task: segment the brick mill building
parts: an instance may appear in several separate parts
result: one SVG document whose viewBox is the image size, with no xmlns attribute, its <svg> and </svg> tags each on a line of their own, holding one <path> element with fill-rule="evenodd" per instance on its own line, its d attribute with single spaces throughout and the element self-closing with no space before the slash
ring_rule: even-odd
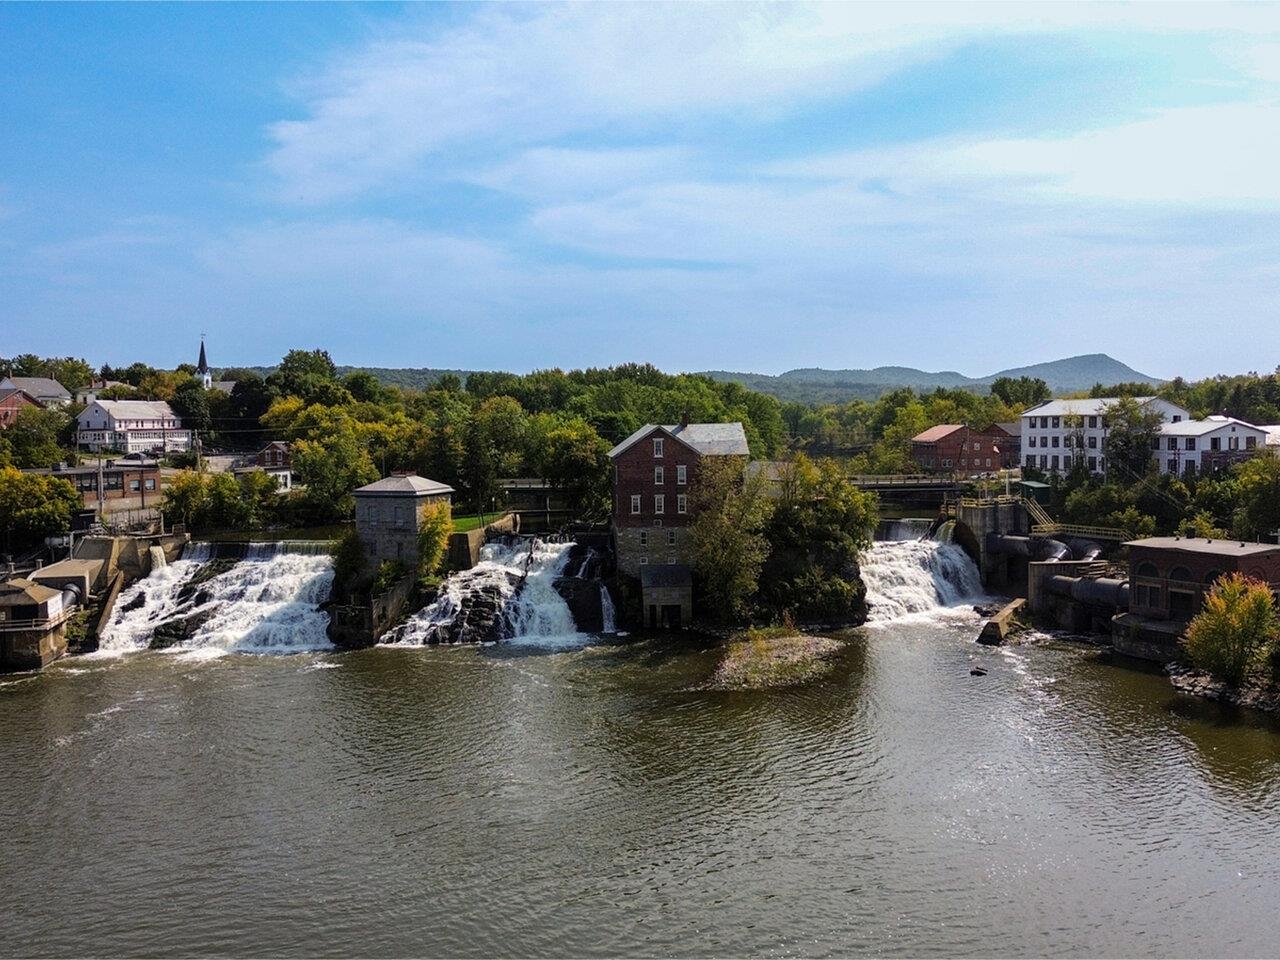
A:
<svg viewBox="0 0 1280 960">
<path fill-rule="evenodd" d="M 679 626 L 689 620 L 692 614 L 690 565 L 692 550 L 688 528 L 695 516 L 690 488 L 696 483 L 699 466 L 704 457 L 738 457 L 745 465 L 750 451 L 741 422 L 725 423 L 684 423 L 677 425 L 644 425 L 608 453 L 613 463 L 613 531 L 619 572 L 641 581 L 644 620 L 650 627 Z M 649 567 L 667 567 L 660 574 Z"/>
<path fill-rule="evenodd" d="M 929 428 L 911 439 L 911 457 L 921 472 L 944 474 L 970 474 L 987 472 L 1000 469 L 1007 455 L 1007 449 L 1011 446 L 1009 434 L 997 424 L 984 431 L 974 430 L 963 424 L 943 424 Z"/>
<path fill-rule="evenodd" d="M 43 405 L 24 390 L 20 388 L 0 388 L 0 429 L 8 428 L 16 419 L 20 411 L 25 408 L 41 409 Z"/>
</svg>

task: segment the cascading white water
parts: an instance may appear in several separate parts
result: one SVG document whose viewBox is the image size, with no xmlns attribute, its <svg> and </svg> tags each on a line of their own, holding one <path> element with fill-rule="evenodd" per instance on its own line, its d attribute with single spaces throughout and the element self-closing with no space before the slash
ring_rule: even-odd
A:
<svg viewBox="0 0 1280 960">
<path fill-rule="evenodd" d="M 907 616 L 927 614 L 974 601 L 984 596 L 978 568 L 960 546 L 932 541 L 907 540 L 876 542 L 862 558 L 861 572 L 866 588 L 871 623 L 894 620 Z"/>
<path fill-rule="evenodd" d="M 601 581 L 600 586 L 602 614 L 602 633 L 617 634 L 616 617 L 616 611 L 607 587 Z"/>
<path fill-rule="evenodd" d="M 100 651 L 114 654 L 148 648 L 158 628 L 184 620 L 188 635 L 174 644 L 174 649 L 215 654 L 231 651 L 258 652 L 289 652 L 330 647 L 326 632 L 328 616 L 318 607 L 328 596 L 333 574 L 327 547 L 308 544 L 306 553 L 295 552 L 286 544 L 250 544 L 244 559 L 196 586 L 191 582 L 213 559 L 213 549 L 207 544 L 191 544 L 181 560 L 153 572 L 120 594 L 110 621 L 100 640 Z"/>
<path fill-rule="evenodd" d="M 413 616 L 386 641 L 397 644 L 421 644 L 441 640 L 464 612 L 467 604 L 482 595 L 501 607 L 503 620 L 500 632 L 504 638 L 532 644 L 564 645 L 584 642 L 586 635 L 579 633 L 568 605 L 554 587 L 555 579 L 563 577 L 574 543 L 550 543 L 537 539 L 510 543 L 494 542 L 482 547 L 479 562 L 473 568 L 449 577 L 436 600 Z"/>
<path fill-rule="evenodd" d="M 927 534 L 934 521 L 929 518 L 904 518 L 883 521 L 877 539 L 887 541 L 919 540 Z"/>
</svg>

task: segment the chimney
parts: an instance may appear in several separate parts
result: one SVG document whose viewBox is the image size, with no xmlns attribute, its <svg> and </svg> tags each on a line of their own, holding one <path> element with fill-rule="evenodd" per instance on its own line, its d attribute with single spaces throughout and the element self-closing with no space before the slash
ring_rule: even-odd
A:
<svg viewBox="0 0 1280 960">
<path fill-rule="evenodd" d="M 680 419 L 680 426 L 682 429 L 687 427 L 689 424 L 690 413 L 687 409 L 682 411 Z"/>
</svg>

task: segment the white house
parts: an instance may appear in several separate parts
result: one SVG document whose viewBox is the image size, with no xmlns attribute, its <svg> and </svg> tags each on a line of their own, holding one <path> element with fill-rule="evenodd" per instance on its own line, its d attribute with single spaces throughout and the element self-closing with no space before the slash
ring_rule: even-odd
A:
<svg viewBox="0 0 1280 960">
<path fill-rule="evenodd" d="M 93 400 L 77 418 L 77 442 L 92 451 L 107 450 L 119 450 L 127 453 L 161 451 L 167 452 L 186 451 L 192 448 L 192 432 L 183 428 L 177 415 L 167 402 L 132 400 L 117 401 Z"/>
<path fill-rule="evenodd" d="M 1065 472 L 1070 470 L 1077 459 L 1082 459 L 1090 473 L 1100 474 L 1105 472 L 1105 442 L 1108 432 L 1107 410 L 1118 402 L 1118 398 L 1086 398 L 1082 399 L 1054 399 L 1024 411 L 1020 419 L 1022 461 L 1024 466 L 1050 472 Z M 1168 424 L 1190 420 L 1189 411 L 1158 397 L 1137 397 L 1137 402 L 1145 408 L 1159 412 Z"/>
<path fill-rule="evenodd" d="M 64 406 L 72 402 L 72 394 L 58 382 L 50 378 L 40 377 L 6 377 L 0 380 L 0 391 L 15 390 L 22 390 L 45 407 Z"/>
<path fill-rule="evenodd" d="M 1161 473 L 1192 475 L 1252 456 L 1266 447 L 1268 436 L 1266 429 L 1227 416 L 1211 416 L 1201 420 L 1184 420 L 1162 424 L 1160 435 L 1153 440 L 1153 450 Z"/>
<path fill-rule="evenodd" d="M 123 382 L 103 379 L 95 379 L 88 385 L 77 389 L 75 393 L 75 403 L 87 404 L 98 399 L 101 393 L 109 389 L 118 388 L 129 388 L 129 384 Z"/>
</svg>

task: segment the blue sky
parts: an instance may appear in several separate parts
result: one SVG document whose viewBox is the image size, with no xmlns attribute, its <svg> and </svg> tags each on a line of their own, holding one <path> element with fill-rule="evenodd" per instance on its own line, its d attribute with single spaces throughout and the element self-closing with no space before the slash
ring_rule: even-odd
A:
<svg viewBox="0 0 1280 960">
<path fill-rule="evenodd" d="M 0 353 L 84 354 L 95 363 L 192 361 L 202 330 L 215 365 L 272 363 L 291 347 L 325 347 L 342 364 L 523 369 L 649 361 L 671 370 L 907 365 L 975 374 L 1085 352 L 1108 352 L 1148 374 L 1194 376 L 1276 367 L 1280 350 L 1280 7 L 1272 5 L 955 5 L 143 5 L 0 4 Z"/>
</svg>

